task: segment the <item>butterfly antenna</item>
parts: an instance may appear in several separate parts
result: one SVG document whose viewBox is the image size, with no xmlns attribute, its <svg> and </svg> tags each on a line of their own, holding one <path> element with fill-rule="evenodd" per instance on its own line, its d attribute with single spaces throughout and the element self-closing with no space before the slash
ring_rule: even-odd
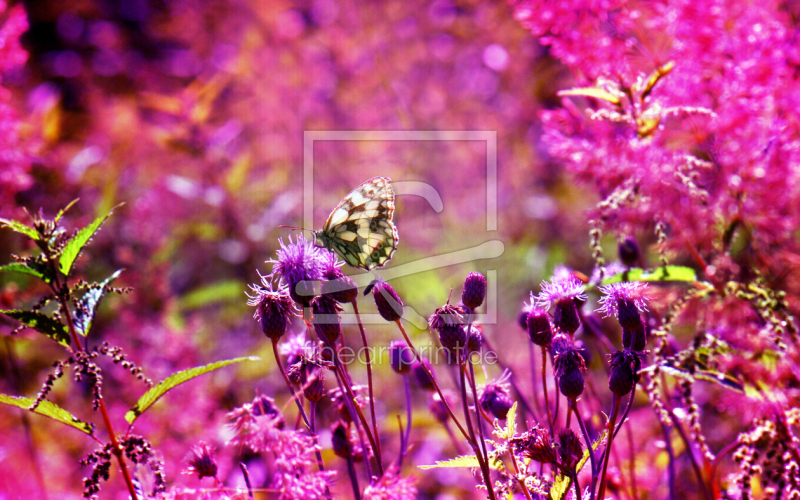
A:
<svg viewBox="0 0 800 500">
<path fill-rule="evenodd" d="M 293 226 L 283 225 L 279 225 L 278 228 L 289 228 L 293 230 L 302 230 L 309 231 L 313 233 L 314 233 L 314 230 L 306 228 L 299 227 Z"/>
</svg>

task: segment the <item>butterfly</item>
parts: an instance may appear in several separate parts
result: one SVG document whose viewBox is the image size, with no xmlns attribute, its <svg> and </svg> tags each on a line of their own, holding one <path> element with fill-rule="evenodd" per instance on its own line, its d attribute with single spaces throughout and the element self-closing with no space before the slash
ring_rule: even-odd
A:
<svg viewBox="0 0 800 500">
<path fill-rule="evenodd" d="M 390 179 L 386 177 L 374 177 L 364 182 L 348 194 L 332 211 L 321 230 L 314 232 L 319 244 L 337 253 L 351 266 L 368 270 L 382 266 L 391 259 L 399 240 L 397 228 L 393 222 L 395 199 Z"/>
</svg>

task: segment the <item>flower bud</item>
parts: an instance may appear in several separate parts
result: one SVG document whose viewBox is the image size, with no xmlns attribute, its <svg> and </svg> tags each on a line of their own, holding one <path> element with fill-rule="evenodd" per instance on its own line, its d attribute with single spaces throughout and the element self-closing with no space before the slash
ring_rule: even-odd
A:
<svg viewBox="0 0 800 500">
<path fill-rule="evenodd" d="M 210 447 L 204 442 L 200 442 L 198 446 L 194 446 L 186 458 L 189 467 L 183 472 L 187 474 L 196 474 L 199 480 L 205 477 L 216 477 L 217 471 L 217 462 L 216 464 L 214 449 Z"/>
<path fill-rule="evenodd" d="M 464 327 L 460 326 L 445 326 L 439 330 L 439 338 L 441 343 L 444 348 L 456 354 L 460 353 L 466 346 L 466 333 Z"/>
<path fill-rule="evenodd" d="M 322 275 L 327 280 L 322 282 L 321 293 L 330 296 L 339 303 L 352 303 L 356 298 L 358 294 L 358 287 L 354 280 L 335 267 L 335 271 Z"/>
<path fill-rule="evenodd" d="M 462 293 L 462 303 L 467 307 L 472 310 L 480 306 L 483 302 L 485 297 L 487 284 L 485 278 L 481 273 L 473 272 L 474 273 L 469 273 L 465 281 Z"/>
<path fill-rule="evenodd" d="M 558 442 L 559 454 L 562 463 L 570 469 L 574 469 L 582 457 L 583 456 L 583 452 L 580 440 L 572 429 L 563 429 L 558 432 L 557 438 Z"/>
<path fill-rule="evenodd" d="M 402 317 L 403 309 L 403 303 L 392 287 L 388 284 L 382 281 L 376 281 L 372 290 L 372 294 L 376 304 L 378 311 L 383 318 L 387 321 L 393 322 L 398 320 Z"/>
<path fill-rule="evenodd" d="M 627 236 L 618 243 L 618 253 L 620 261 L 625 265 L 629 267 L 635 266 L 640 259 L 641 251 L 637 241 L 633 236 Z"/>
<path fill-rule="evenodd" d="M 420 362 L 414 362 L 411 368 L 411 372 L 418 386 L 423 389 L 431 391 L 435 391 L 435 386 L 433 382 L 423 366 Z M 424 357 L 421 362 L 430 370 L 430 363 Z"/>
<path fill-rule="evenodd" d="M 517 317 L 517 323 L 523 330 L 527 330 L 527 318 L 529 313 L 531 309 L 530 307 L 526 305 L 520 311 Z"/>
<path fill-rule="evenodd" d="M 633 360 L 631 356 L 622 351 L 618 351 L 609 355 L 610 361 L 610 367 L 609 388 L 614 395 L 623 396 L 631 392 L 634 384 L 634 376 L 632 368 Z"/>
<path fill-rule="evenodd" d="M 484 338 L 482 333 L 478 328 L 474 326 L 470 326 L 469 331 L 467 335 L 466 346 L 468 356 L 474 353 L 479 353 L 484 342 Z"/>
<path fill-rule="evenodd" d="M 278 340 L 283 336 L 291 322 L 291 317 L 297 315 L 297 311 L 285 285 L 281 284 L 273 291 L 272 282 L 266 277 L 262 277 L 260 285 L 249 285 L 255 295 L 249 295 L 248 305 L 257 307 L 253 317 L 258 321 L 264 335 L 273 340 Z"/>
<path fill-rule="evenodd" d="M 514 405 L 507 390 L 503 385 L 495 383 L 489 383 L 484 389 L 481 394 L 479 402 L 484 411 L 490 413 L 497 419 L 505 419 L 509 410 Z"/>
<path fill-rule="evenodd" d="M 333 451 L 338 456 L 344 458 L 350 458 L 353 453 L 353 447 L 349 437 L 346 424 L 342 420 L 333 425 L 331 439 Z"/>
<path fill-rule="evenodd" d="M 570 399 L 574 399 L 580 396 L 584 389 L 584 379 L 582 373 L 586 368 L 582 357 L 574 346 L 570 345 L 561 347 L 562 351 L 557 354 L 554 360 L 554 368 L 560 392 L 566 397 Z"/>
<path fill-rule="evenodd" d="M 626 329 L 633 330 L 640 328 L 642 321 L 638 309 L 633 300 L 624 299 L 618 302 L 618 319 L 621 326 Z"/>
<path fill-rule="evenodd" d="M 531 341 L 535 344 L 541 346 L 545 346 L 550 345 L 553 337 L 548 314 L 542 309 L 533 307 L 527 315 L 526 320 L 526 326 Z"/>
<path fill-rule="evenodd" d="M 323 370 L 318 370 L 311 378 L 307 384 L 303 387 L 303 394 L 310 402 L 319 402 L 325 395 L 324 378 L 324 374 Z"/>
<path fill-rule="evenodd" d="M 415 360 L 415 356 L 411 350 L 405 343 L 398 341 L 392 341 L 389 346 L 389 354 L 390 364 L 392 368 L 396 373 L 405 374 L 409 373 Z"/>
<path fill-rule="evenodd" d="M 563 332 L 571 335 L 575 333 L 580 325 L 580 321 L 576 305 L 575 300 L 571 298 L 560 300 L 556 303 L 553 319 L 554 324 Z"/>
<path fill-rule="evenodd" d="M 444 403 L 438 394 L 434 393 L 431 398 L 429 405 L 429 409 L 436 420 L 442 423 L 447 422 L 450 417 L 449 413 Z M 445 396 L 448 400 L 448 404 L 452 398 L 449 397 L 449 393 L 445 393 Z"/>
<path fill-rule="evenodd" d="M 314 316 L 314 326 L 317 336 L 322 340 L 331 345 L 338 339 L 341 334 L 341 327 L 339 313 L 342 309 L 336 301 L 331 297 L 326 295 L 321 295 L 314 298 L 311 305 Z"/>
</svg>

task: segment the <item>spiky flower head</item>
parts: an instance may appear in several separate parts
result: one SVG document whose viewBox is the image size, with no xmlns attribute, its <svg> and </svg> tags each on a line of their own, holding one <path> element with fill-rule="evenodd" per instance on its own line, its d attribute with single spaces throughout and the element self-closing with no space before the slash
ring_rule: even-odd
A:
<svg viewBox="0 0 800 500">
<path fill-rule="evenodd" d="M 386 321 L 392 322 L 401 319 L 404 305 L 395 290 L 387 283 L 379 279 L 374 282 L 372 289 L 372 294 L 379 313 Z M 369 288 L 364 292 L 368 292 Z"/>
<path fill-rule="evenodd" d="M 551 283 L 544 280 L 541 284 L 541 290 L 537 298 L 537 305 L 546 310 L 555 307 L 553 315 L 553 323 L 563 332 L 573 334 L 578 328 L 580 324 L 576 301 L 584 302 L 587 298 L 584 282 L 570 274 L 566 277 L 554 279 Z"/>
<path fill-rule="evenodd" d="M 631 330 L 638 330 L 641 325 L 641 321 L 640 312 L 647 311 L 646 303 L 647 299 L 645 292 L 648 284 L 639 282 L 621 282 L 598 287 L 604 295 L 598 302 L 602 306 L 596 310 L 604 315 L 603 317 L 613 316 L 618 319 L 623 328 Z"/>
<path fill-rule="evenodd" d="M 291 316 L 298 316 L 298 311 L 290 297 L 287 286 L 278 280 L 277 288 L 273 289 L 273 282 L 267 277 L 259 275 L 261 279 L 261 285 L 251 284 L 250 288 L 254 295 L 247 294 L 249 306 L 255 306 L 254 318 L 258 321 L 264 334 L 269 338 L 276 341 L 283 336 L 291 322 Z"/>
<path fill-rule="evenodd" d="M 341 334 L 341 326 L 339 313 L 343 310 L 337 301 L 330 296 L 326 295 L 321 295 L 314 298 L 311 304 L 312 311 L 314 316 L 314 325 L 315 331 L 318 337 L 329 345 L 332 345 Z"/>
<path fill-rule="evenodd" d="M 314 245 L 313 241 L 306 240 L 301 233 L 294 242 L 288 236 L 289 244 L 284 244 L 283 240 L 279 238 L 280 248 L 277 252 L 278 258 L 267 261 L 273 264 L 272 274 L 282 277 L 284 281 L 288 286 L 291 297 L 302 307 L 308 307 L 314 295 L 312 282 L 321 279 L 324 266 L 324 252 L 330 252 Z"/>
<path fill-rule="evenodd" d="M 566 428 L 568 429 L 562 429 L 557 433 L 557 438 L 559 454 L 562 463 L 570 469 L 574 469 L 577 464 L 583 456 L 582 446 L 580 440 L 576 434 L 572 429 Z"/>
<path fill-rule="evenodd" d="M 392 341 L 389 345 L 389 354 L 390 364 L 392 368 L 396 373 L 405 374 L 409 373 L 412 365 L 415 361 L 415 357 L 413 353 L 403 341 Z"/>
<path fill-rule="evenodd" d="M 201 441 L 198 445 L 192 447 L 190 452 L 185 459 L 189 466 L 181 473 L 188 474 L 196 474 L 200 480 L 204 477 L 216 477 L 217 471 L 217 465 L 215 457 L 215 450 L 204 442 Z"/>
<path fill-rule="evenodd" d="M 549 432 L 538 425 L 527 431 L 518 437 L 512 438 L 509 442 L 514 448 L 515 452 L 535 461 L 545 464 L 552 463 L 557 461 L 557 453 L 550 438 Z"/>
<path fill-rule="evenodd" d="M 471 272 L 466 278 L 462 292 L 462 303 L 468 308 L 473 310 L 481 305 L 485 299 L 487 284 L 486 279 L 480 272 Z"/>
<path fill-rule="evenodd" d="M 510 409 L 514 404 L 510 397 L 510 391 L 507 382 L 511 375 L 510 371 L 505 370 L 501 377 L 487 384 L 480 393 L 479 404 L 484 411 L 492 414 L 496 419 L 505 419 Z"/>
<path fill-rule="evenodd" d="M 576 348 L 571 344 L 560 346 L 560 352 L 555 356 L 554 363 L 554 371 L 557 379 L 560 392 L 566 397 L 570 399 L 574 399 L 581 395 L 584 389 L 584 383 L 583 372 L 586 371 L 584 360 Z"/>
<path fill-rule="evenodd" d="M 449 300 L 446 304 L 436 309 L 433 314 L 429 317 L 428 322 L 429 328 L 437 332 L 446 327 L 455 326 L 462 326 L 467 324 L 466 315 L 467 314 L 463 307 L 456 305 L 450 305 Z"/>
<path fill-rule="evenodd" d="M 381 478 L 376 482 L 366 487 L 362 498 L 365 500 L 416 500 L 418 492 L 416 486 L 416 481 L 411 477 L 404 478 L 399 476 L 398 466 L 392 463 L 385 471 Z"/>
<path fill-rule="evenodd" d="M 356 298 L 358 294 L 358 287 L 354 280 L 342 272 L 340 268 L 345 263 L 337 259 L 336 253 L 320 250 L 322 254 L 322 278 L 325 280 L 322 282 L 321 293 L 324 295 L 329 295 L 340 303 L 352 303 Z"/>
</svg>

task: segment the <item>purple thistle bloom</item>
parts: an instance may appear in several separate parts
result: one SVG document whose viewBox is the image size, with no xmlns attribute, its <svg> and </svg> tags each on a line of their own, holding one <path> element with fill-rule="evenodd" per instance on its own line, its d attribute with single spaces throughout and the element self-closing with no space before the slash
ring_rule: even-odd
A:
<svg viewBox="0 0 800 500">
<path fill-rule="evenodd" d="M 337 259 L 337 255 L 320 248 L 322 256 L 322 277 L 325 281 L 322 284 L 322 294 L 330 296 L 340 303 L 352 303 L 356 298 L 358 294 L 358 287 L 354 280 L 342 272 L 340 268 L 345 263 Z"/>
<path fill-rule="evenodd" d="M 313 297 L 313 286 L 311 282 L 321 279 L 325 265 L 323 249 L 315 246 L 313 242 L 305 239 L 301 233 L 294 243 L 289 236 L 289 244 L 284 244 L 283 239 L 278 239 L 281 247 L 277 252 L 278 258 L 266 261 L 273 264 L 272 274 L 281 276 L 288 285 L 291 297 L 301 306 L 308 307 Z"/>
<path fill-rule="evenodd" d="M 246 304 L 257 307 L 253 317 L 260 323 L 263 332 L 268 338 L 276 340 L 283 336 L 290 323 L 292 316 L 297 316 L 298 312 L 290 296 L 286 285 L 279 281 L 277 289 L 273 290 L 273 282 L 265 276 L 261 276 L 261 285 L 250 284 L 251 289 L 256 295 L 247 295 L 249 299 Z"/>
<path fill-rule="evenodd" d="M 596 311 L 602 313 L 604 318 L 611 316 L 620 319 L 620 312 L 626 312 L 623 310 L 632 306 L 641 312 L 647 311 L 647 298 L 644 293 L 647 288 L 647 283 L 642 283 L 638 281 L 626 281 L 619 283 L 611 283 L 613 284 L 598 287 L 604 294 L 597 303 L 601 305 Z M 634 330 L 637 328 L 630 328 L 629 329 Z"/>
<path fill-rule="evenodd" d="M 537 301 L 538 306 L 546 310 L 559 303 L 568 300 L 576 300 L 585 301 L 587 296 L 584 283 L 579 279 L 573 276 L 566 276 L 568 277 L 553 279 L 552 282 L 542 281 L 541 286 L 541 292 L 538 294 Z"/>
</svg>

